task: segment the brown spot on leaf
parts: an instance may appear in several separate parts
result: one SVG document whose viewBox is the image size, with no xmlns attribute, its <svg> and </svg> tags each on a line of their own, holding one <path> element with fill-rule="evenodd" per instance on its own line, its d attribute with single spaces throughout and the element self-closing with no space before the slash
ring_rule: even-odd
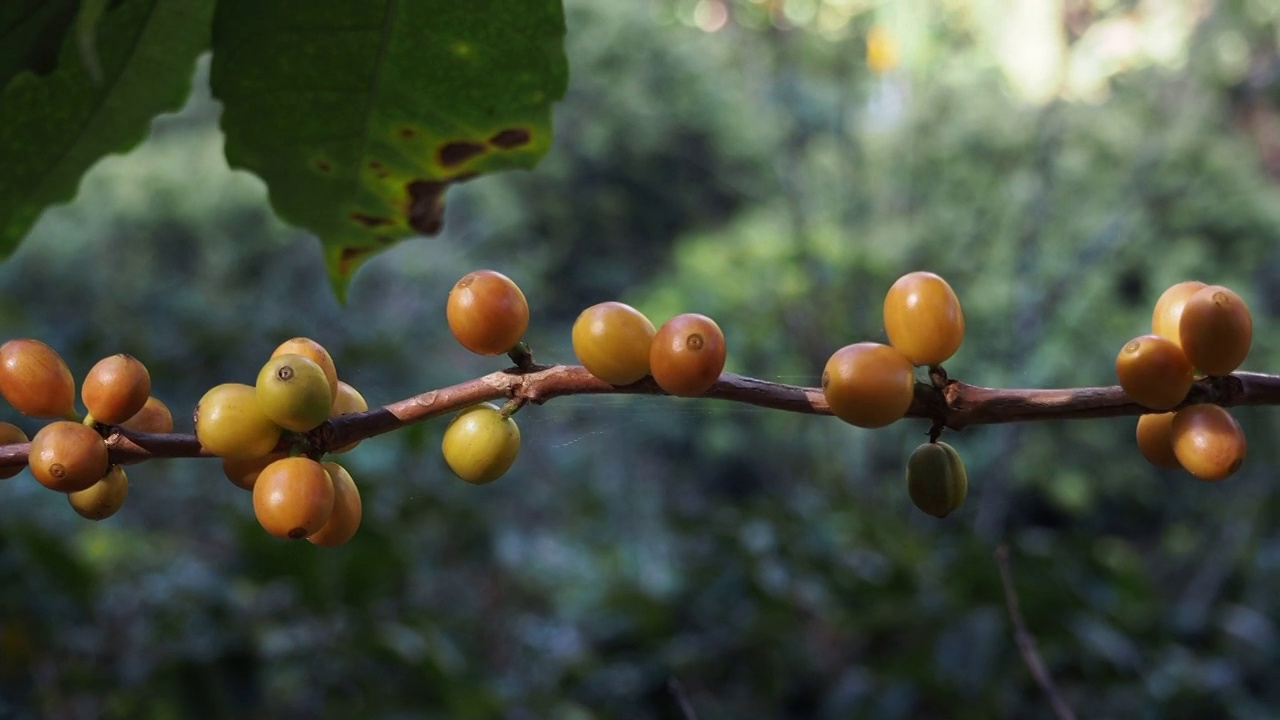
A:
<svg viewBox="0 0 1280 720">
<path fill-rule="evenodd" d="M 449 185 L 463 182 L 477 176 L 475 172 L 466 172 L 444 180 L 415 180 L 405 185 L 408 198 L 407 221 L 410 226 L 421 233 L 430 235 L 439 232 L 442 226 L 444 209 L 443 196 Z"/>
<path fill-rule="evenodd" d="M 521 128 L 511 128 L 502 130 L 490 137 L 488 141 L 490 144 L 503 149 L 510 149 L 522 146 L 528 144 L 531 140 L 531 134 L 527 129 Z"/>
<path fill-rule="evenodd" d="M 417 133 L 415 128 L 410 127 L 406 126 L 400 128 L 398 132 L 399 136 L 404 139 L 411 139 L 415 137 Z"/>
<path fill-rule="evenodd" d="M 356 262 L 365 256 L 373 252 L 376 249 L 367 247 L 346 247 L 342 249 L 339 260 L 339 273 L 344 276 L 348 275 L 353 271 L 353 267 Z"/>
<path fill-rule="evenodd" d="M 485 146 L 478 143 L 467 141 L 454 141 L 441 146 L 437 153 L 438 160 L 442 166 L 447 167 L 457 166 L 478 155 L 483 154 L 486 150 Z"/>
<path fill-rule="evenodd" d="M 314 165 L 316 169 L 322 172 L 328 173 L 332 170 L 332 166 L 328 161 L 321 159 L 315 161 Z"/>
<path fill-rule="evenodd" d="M 421 233 L 430 235 L 438 232 L 442 226 L 443 210 L 442 196 L 448 184 L 438 181 L 414 180 L 405 187 L 409 196 L 408 219 L 409 225 Z"/>
<path fill-rule="evenodd" d="M 353 212 L 348 215 L 351 219 L 367 227 L 376 227 L 382 225 L 392 224 L 394 221 L 388 218 L 380 217 L 358 212 Z"/>
<path fill-rule="evenodd" d="M 382 163 L 376 160 L 373 160 L 368 163 L 368 167 L 375 172 L 380 170 L 384 167 Z"/>
</svg>

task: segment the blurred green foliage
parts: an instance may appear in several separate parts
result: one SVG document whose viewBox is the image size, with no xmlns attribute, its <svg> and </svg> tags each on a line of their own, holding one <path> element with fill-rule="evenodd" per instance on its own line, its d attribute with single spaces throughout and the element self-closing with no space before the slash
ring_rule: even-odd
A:
<svg viewBox="0 0 1280 720">
<path fill-rule="evenodd" d="M 866 432 L 831 420 L 698 400 L 582 396 L 522 410 L 523 452 L 508 478 L 480 488 L 453 479 L 439 456 L 440 421 L 365 441 L 347 460 L 365 498 L 365 524 L 350 545 L 329 551 L 269 538 L 253 521 L 248 496 L 222 479 L 216 463 L 176 459 L 132 467 L 130 501 L 117 517 L 91 525 L 24 474 L 4 483 L 0 518 L 0 716 L 19 718 L 680 718 L 673 677 L 700 718 L 934 718 L 1049 717 L 1048 706 L 1016 651 L 992 551 L 1007 543 L 1024 612 L 1049 672 L 1082 718 L 1266 718 L 1276 714 L 1280 564 L 1274 409 L 1238 410 L 1253 447 L 1242 473 L 1218 485 L 1148 467 L 1132 444 L 1133 419 L 979 427 L 945 436 L 965 456 L 972 486 L 964 508 L 940 522 L 913 509 L 903 487 L 903 462 L 928 429 L 922 420 Z M 571 87 L 558 111 L 556 147 L 537 171 L 491 178 L 454 189 L 444 235 L 404 244 L 369 262 L 354 279 L 345 309 L 330 297 L 317 243 L 272 218 L 261 183 L 226 167 L 204 78 L 183 112 L 157 120 L 149 143 L 92 171 L 73 206 L 49 212 L 0 276 L 0 333 L 41 337 L 63 352 L 79 376 L 100 356 L 125 350 L 148 361 L 158 393 L 182 420 L 208 385 L 250 378 L 280 339 L 306 333 L 332 349 L 341 375 L 377 404 L 497 369 L 493 360 L 470 356 L 449 338 L 442 312 L 447 289 L 468 269 L 494 266 L 520 282 L 534 309 L 529 339 L 541 362 L 573 362 L 568 327 L 585 304 L 620 297 L 661 320 L 685 309 L 715 316 L 729 338 L 731 371 L 813 385 L 827 356 L 844 343 L 881 338 L 880 298 L 900 273 L 925 268 L 947 276 L 965 304 L 969 335 L 947 370 L 970 383 L 1033 387 L 1111 384 L 1118 347 L 1148 327 L 1151 304 L 1167 284 L 1190 277 L 1231 285 L 1252 302 L 1257 331 L 1248 369 L 1280 370 L 1274 322 L 1280 306 L 1280 202 L 1258 121 L 1276 100 L 1270 74 L 1234 72 L 1236 38 L 1255 67 L 1275 68 L 1276 19 L 1249 3 L 1221 5 L 1195 25 L 1185 66 L 1141 66 L 1112 76 L 1105 101 L 1029 103 L 1010 88 L 967 25 L 927 24 L 933 48 L 912 66 L 872 73 L 864 61 L 865 38 L 881 11 L 852 14 L 838 33 L 789 3 L 729 3 L 724 25 L 708 33 L 716 3 L 624 4 L 585 0 L 568 5 Z M 1091 23 L 1120 18 L 1134 3 L 1111 3 Z"/>
</svg>

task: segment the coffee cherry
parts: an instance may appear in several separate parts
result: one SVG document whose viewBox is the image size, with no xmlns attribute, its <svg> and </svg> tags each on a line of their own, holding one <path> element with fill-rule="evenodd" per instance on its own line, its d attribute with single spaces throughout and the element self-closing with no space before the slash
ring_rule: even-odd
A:
<svg viewBox="0 0 1280 720">
<path fill-rule="evenodd" d="M 1171 286 L 1165 290 L 1155 304 L 1152 319 L 1152 333 L 1172 341 L 1181 348 L 1182 344 L 1179 327 L 1184 306 L 1187 300 L 1200 289 L 1205 287 L 1205 283 L 1198 281 L 1184 281 Z"/>
<path fill-rule="evenodd" d="M 1156 414 L 1146 414 L 1139 417 L 1136 428 L 1136 439 L 1140 452 L 1152 465 L 1162 468 L 1177 468 L 1181 467 L 1174 452 L 1172 437 L 1172 424 L 1176 413 L 1169 412 Z"/>
<path fill-rule="evenodd" d="M 368 410 L 368 404 L 361 394 L 353 387 L 343 381 L 339 381 L 338 390 L 330 410 L 329 417 L 332 418 L 347 414 L 364 412 Z M 331 450 L 332 453 L 345 453 L 355 448 L 361 441 L 357 441 L 347 445 Z"/>
<path fill-rule="evenodd" d="M 943 518 L 961 506 L 967 494 L 967 473 L 957 451 L 945 442 L 924 443 L 915 449 L 908 460 L 906 478 L 909 496 L 916 507 L 926 513 L 938 518 Z"/>
<path fill-rule="evenodd" d="M 914 397 L 915 378 L 912 364 L 901 352 L 890 346 L 869 342 L 861 342 L 844 347 L 836 351 L 827 362 L 822 378 L 822 390 L 832 413 L 844 421 L 859 427 L 874 428 L 886 426 L 904 417 Z"/>
<path fill-rule="evenodd" d="M 28 442 L 28 437 L 22 430 L 15 425 L 7 422 L 0 422 L 0 445 L 18 444 Z M 5 479 L 13 477 L 22 471 L 23 466 L 14 466 L 12 467 L 0 468 L 0 479 Z"/>
<path fill-rule="evenodd" d="M 299 539 L 309 536 L 324 526 L 333 511 L 335 493 L 333 481 L 319 462 L 301 456 L 283 458 L 272 463 L 261 471 L 253 488 L 253 503 L 255 515 L 263 528 L 273 536 L 289 539 Z"/>
<path fill-rule="evenodd" d="M 174 424 L 171 412 L 165 404 L 157 398 L 150 396 L 146 401 L 142 409 L 120 425 L 124 428 L 135 432 L 156 433 L 173 433 Z"/>
<path fill-rule="evenodd" d="M 32 474 L 42 485 L 56 491 L 67 493 L 87 489 L 106 475 L 108 468 L 108 450 L 103 439 L 94 429 L 79 423 L 64 420 L 52 422 L 40 429 L 32 439 L 29 455 L 29 464 Z"/>
<path fill-rule="evenodd" d="M 211 453 L 223 458 L 244 459 L 260 457 L 273 451 L 281 439 L 281 428 L 264 413 L 258 402 L 256 389 L 252 386 L 236 383 L 224 383 L 209 390 L 200 400 L 195 413 L 195 433 L 202 446 Z"/>
<path fill-rule="evenodd" d="M 289 456 L 287 452 L 273 452 L 263 456 L 245 459 L 222 458 L 223 473 L 232 484 L 246 490 L 252 490 L 261 471 L 274 462 Z"/>
<path fill-rule="evenodd" d="M 81 397 L 86 409 L 95 421 L 108 424 L 122 424 L 143 409 L 150 395 L 151 382 L 148 370 L 142 362 L 127 354 L 117 354 L 101 360 L 92 367 L 82 383 Z"/>
<path fill-rule="evenodd" d="M 512 418 L 503 418 L 498 408 L 491 404 L 485 403 L 462 410 L 448 425 L 443 436 L 442 451 L 446 463 L 457 476 L 472 484 L 485 484 L 495 480 L 507 472 L 517 457 L 520 447 L 520 431 Z"/>
<path fill-rule="evenodd" d="M 1237 471 L 1245 459 L 1247 448 L 1245 436 L 1239 425 L 1227 411 L 1219 406 L 1210 404 L 1197 404 L 1178 410 L 1172 422 L 1172 444 L 1174 453 L 1178 461 L 1189 473 L 1202 480 L 1215 481 L 1225 478 Z"/>
<path fill-rule="evenodd" d="M 579 315 L 572 328 L 572 344 L 578 360 L 591 374 L 607 383 L 620 386 L 635 383 L 649 374 L 651 345 L 656 332 L 652 323 L 640 312 L 628 305 L 612 301 L 592 305 Z"/>
<path fill-rule="evenodd" d="M 468 350 L 481 355 L 498 355 L 506 353 L 516 346 L 526 332 L 529 319 L 528 304 L 520 288 L 507 276 L 492 270 L 479 270 L 467 274 L 456 283 L 449 295 L 446 308 L 447 322 L 456 339 Z"/>
<path fill-rule="evenodd" d="M 1194 367 L 1209 376 L 1220 376 L 1230 374 L 1244 361 L 1250 349 L 1252 334 L 1251 312 L 1242 298 L 1230 289 L 1222 286 L 1205 286 L 1188 298 L 1182 312 L 1179 328 L 1183 351 Z"/>
<path fill-rule="evenodd" d="M 70 370 L 57 352 L 39 340 L 29 339 L 14 339 L 0 345 L 0 393 L 16 410 L 30 417 L 49 418 L 75 418 L 75 384 Z"/>
<path fill-rule="evenodd" d="M 332 480 L 334 489 L 334 505 L 328 521 L 318 530 L 307 538 L 309 542 L 322 547 L 334 547 L 344 544 L 352 538 L 360 526 L 362 515 L 362 503 L 358 489 L 352 477 L 340 464 L 325 461 L 322 465 Z"/>
<path fill-rule="evenodd" d="M 1181 349 L 1172 341 L 1158 335 L 1150 334 L 1134 338 L 1124 345 L 1116 358 L 1115 367 L 1119 383 L 1126 394 L 1137 403 L 1153 410 L 1166 410 L 1174 408 L 1185 400 L 1194 380 L 1192 367 Z"/>
<path fill-rule="evenodd" d="M 916 365 L 937 365 L 949 359 L 962 344 L 965 326 L 964 316 L 958 298 L 948 283 L 938 275 L 928 272 L 913 272 L 900 277 L 891 287 L 886 296 L 883 307 L 884 324 L 890 344 Z"/>
<path fill-rule="evenodd" d="M 283 428 L 297 432 L 306 432 L 318 426 L 328 418 L 333 399 L 325 373 L 315 362 L 301 355 L 287 354 L 273 357 L 262 368 L 256 381 L 256 396 L 263 412 L 274 422 Z"/>
<path fill-rule="evenodd" d="M 69 504 L 78 514 L 87 519 L 98 521 L 114 515 L 123 505 L 128 495 L 128 480 L 122 466 L 116 465 L 111 467 L 107 474 L 87 489 L 67 494 Z"/>
<path fill-rule="evenodd" d="M 694 397 L 702 395 L 712 387 L 723 372 L 727 351 L 724 335 L 718 325 L 709 316 L 693 313 L 686 313 L 671 318 L 660 327 L 652 339 L 649 357 L 650 372 L 658 385 L 669 394 L 682 397 Z"/>
<path fill-rule="evenodd" d="M 316 341 L 306 337 L 295 337 L 279 345 L 272 353 L 270 357 L 275 358 L 282 355 L 291 354 L 301 355 L 310 359 L 320 367 L 327 379 L 331 396 L 336 396 L 338 379 L 335 363 L 326 348 Z"/>
</svg>

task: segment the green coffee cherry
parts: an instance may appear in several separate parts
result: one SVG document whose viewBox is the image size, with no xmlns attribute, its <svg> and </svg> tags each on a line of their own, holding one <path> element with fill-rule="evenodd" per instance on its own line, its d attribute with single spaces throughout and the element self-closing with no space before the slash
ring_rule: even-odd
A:
<svg viewBox="0 0 1280 720">
<path fill-rule="evenodd" d="M 947 443 L 937 442 L 922 444 L 914 450 L 908 461 L 906 475 L 908 492 L 915 506 L 924 512 L 941 519 L 961 506 L 967 494 L 967 473 L 957 451 Z"/>
</svg>

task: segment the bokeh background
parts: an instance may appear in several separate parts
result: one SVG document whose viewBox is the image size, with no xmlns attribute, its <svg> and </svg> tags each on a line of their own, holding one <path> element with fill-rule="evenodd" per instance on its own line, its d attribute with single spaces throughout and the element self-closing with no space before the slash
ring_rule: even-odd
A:
<svg viewBox="0 0 1280 720">
<path fill-rule="evenodd" d="M 474 488 L 451 476 L 438 453 L 443 420 L 366 441 L 344 461 L 363 490 L 365 523 L 351 544 L 331 551 L 269 538 L 255 523 L 248 498 L 208 460 L 155 461 L 130 469 L 130 500 L 115 518 L 91 524 L 24 473 L 0 484 L 0 718 L 680 718 L 673 677 L 698 718 L 1035 718 L 1051 713 L 1015 648 L 993 552 L 1006 543 L 1023 608 L 1048 670 L 1082 718 L 1268 718 L 1280 716 L 1280 535 L 1275 410 L 1237 410 L 1253 446 L 1242 472 L 1219 485 L 1148 467 L 1133 445 L 1133 418 L 981 427 L 946 435 L 967 460 L 972 488 L 964 508 L 940 522 L 913 509 L 903 488 L 904 460 L 928 428 L 923 420 L 867 432 L 836 421 L 708 401 L 600 396 L 564 398 L 519 413 L 525 446 L 510 475 Z M 1111 384 L 1117 348 L 1148 329 L 1151 304 L 1168 284 L 1190 278 L 1231 285 L 1253 304 L 1256 333 L 1247 369 L 1280 371 L 1280 55 L 1280 3 L 1275 0 L 652 0 L 566 0 L 571 89 L 556 111 L 557 145 L 536 171 L 484 178 L 452 190 L 445 232 L 382 253 L 355 276 L 345 308 L 330 294 L 317 241 L 275 219 L 260 181 L 227 167 L 203 65 L 183 111 L 156 119 L 151 139 L 130 154 L 105 159 L 85 178 L 76 202 L 49 211 L 0 274 L 0 336 L 39 336 L 62 352 L 78 377 L 99 358 L 123 350 L 144 359 L 183 431 L 198 396 L 219 381 L 249 382 L 279 340 L 305 333 L 331 348 L 342 376 L 377 404 L 500 369 L 502 362 L 468 355 L 449 336 L 442 312 L 449 287 L 470 268 L 495 267 L 520 282 L 533 307 L 529 339 L 540 362 L 573 362 L 568 329 L 582 307 L 611 298 L 635 303 L 657 323 L 683 310 L 713 315 L 729 338 L 729 370 L 813 386 L 829 353 L 849 342 L 882 338 L 880 299 L 898 274 L 922 268 L 947 276 L 965 304 L 969 334 L 948 370 L 967 382 L 1020 388 Z M 37 422 L 0 412 L 33 433 Z"/>
</svg>

